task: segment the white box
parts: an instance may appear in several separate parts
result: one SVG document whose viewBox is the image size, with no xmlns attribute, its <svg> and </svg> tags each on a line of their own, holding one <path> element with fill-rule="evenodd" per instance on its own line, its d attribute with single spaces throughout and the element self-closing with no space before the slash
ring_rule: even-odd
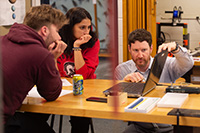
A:
<svg viewBox="0 0 200 133">
<path fill-rule="evenodd" d="M 187 99 L 188 95 L 187 93 L 166 93 L 162 98 L 157 104 L 158 107 L 172 107 L 177 108 L 181 107 L 185 100 Z"/>
<path fill-rule="evenodd" d="M 161 98 L 149 97 L 139 97 L 139 98 L 130 104 L 126 107 L 125 108 L 125 112 L 134 112 L 143 113 L 147 113 L 153 109 L 156 105 L 157 103 L 160 99 Z"/>
</svg>

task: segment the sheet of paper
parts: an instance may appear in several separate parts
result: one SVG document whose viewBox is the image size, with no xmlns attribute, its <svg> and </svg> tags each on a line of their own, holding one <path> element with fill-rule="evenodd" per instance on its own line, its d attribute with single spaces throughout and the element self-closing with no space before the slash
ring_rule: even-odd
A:
<svg viewBox="0 0 200 133">
<path fill-rule="evenodd" d="M 37 89 L 37 87 L 33 87 L 29 92 L 27 96 L 30 97 L 41 98 L 41 97 L 38 92 Z M 66 79 L 61 79 L 62 81 L 62 85 L 65 86 L 72 86 L 72 84 Z M 73 92 L 72 90 L 62 90 L 60 95 L 59 96 L 59 97 Z"/>
<path fill-rule="evenodd" d="M 72 85 L 69 81 L 65 79 L 61 79 L 62 81 L 62 86 L 72 86 Z"/>
<path fill-rule="evenodd" d="M 39 94 L 37 90 L 37 87 L 33 87 L 29 92 L 27 96 L 29 97 L 42 98 Z M 72 93 L 72 90 L 62 90 L 60 95 L 58 96 L 60 97 L 64 95 Z"/>
</svg>

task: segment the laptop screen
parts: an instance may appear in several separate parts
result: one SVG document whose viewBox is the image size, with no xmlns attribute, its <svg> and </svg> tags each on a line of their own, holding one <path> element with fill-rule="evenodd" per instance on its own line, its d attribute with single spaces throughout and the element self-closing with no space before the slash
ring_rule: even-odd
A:
<svg viewBox="0 0 200 133">
<path fill-rule="evenodd" d="M 163 51 L 157 54 L 156 55 L 154 58 L 151 68 L 150 72 L 146 81 L 145 85 L 143 89 L 143 94 L 141 95 L 144 95 L 150 91 L 154 88 L 155 88 L 157 84 L 159 81 L 163 68 L 165 64 L 166 59 L 168 55 L 168 51 L 166 50 L 164 51 Z"/>
</svg>

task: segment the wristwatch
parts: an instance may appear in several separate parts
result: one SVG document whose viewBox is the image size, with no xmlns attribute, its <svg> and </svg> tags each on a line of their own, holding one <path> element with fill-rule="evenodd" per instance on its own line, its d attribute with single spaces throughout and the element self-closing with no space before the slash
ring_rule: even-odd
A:
<svg viewBox="0 0 200 133">
<path fill-rule="evenodd" d="M 177 42 L 175 42 L 176 44 L 176 48 L 170 52 L 173 52 L 177 50 L 178 50 L 179 46 Z"/>
</svg>

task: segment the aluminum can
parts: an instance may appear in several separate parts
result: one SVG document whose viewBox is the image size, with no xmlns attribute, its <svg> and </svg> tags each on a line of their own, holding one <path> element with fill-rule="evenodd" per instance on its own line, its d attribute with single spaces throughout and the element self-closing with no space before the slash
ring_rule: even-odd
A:
<svg viewBox="0 0 200 133">
<path fill-rule="evenodd" d="M 81 95 L 83 92 L 83 87 L 84 89 L 83 84 L 83 76 L 80 74 L 74 74 L 73 79 L 73 94 L 76 95 Z"/>
</svg>

